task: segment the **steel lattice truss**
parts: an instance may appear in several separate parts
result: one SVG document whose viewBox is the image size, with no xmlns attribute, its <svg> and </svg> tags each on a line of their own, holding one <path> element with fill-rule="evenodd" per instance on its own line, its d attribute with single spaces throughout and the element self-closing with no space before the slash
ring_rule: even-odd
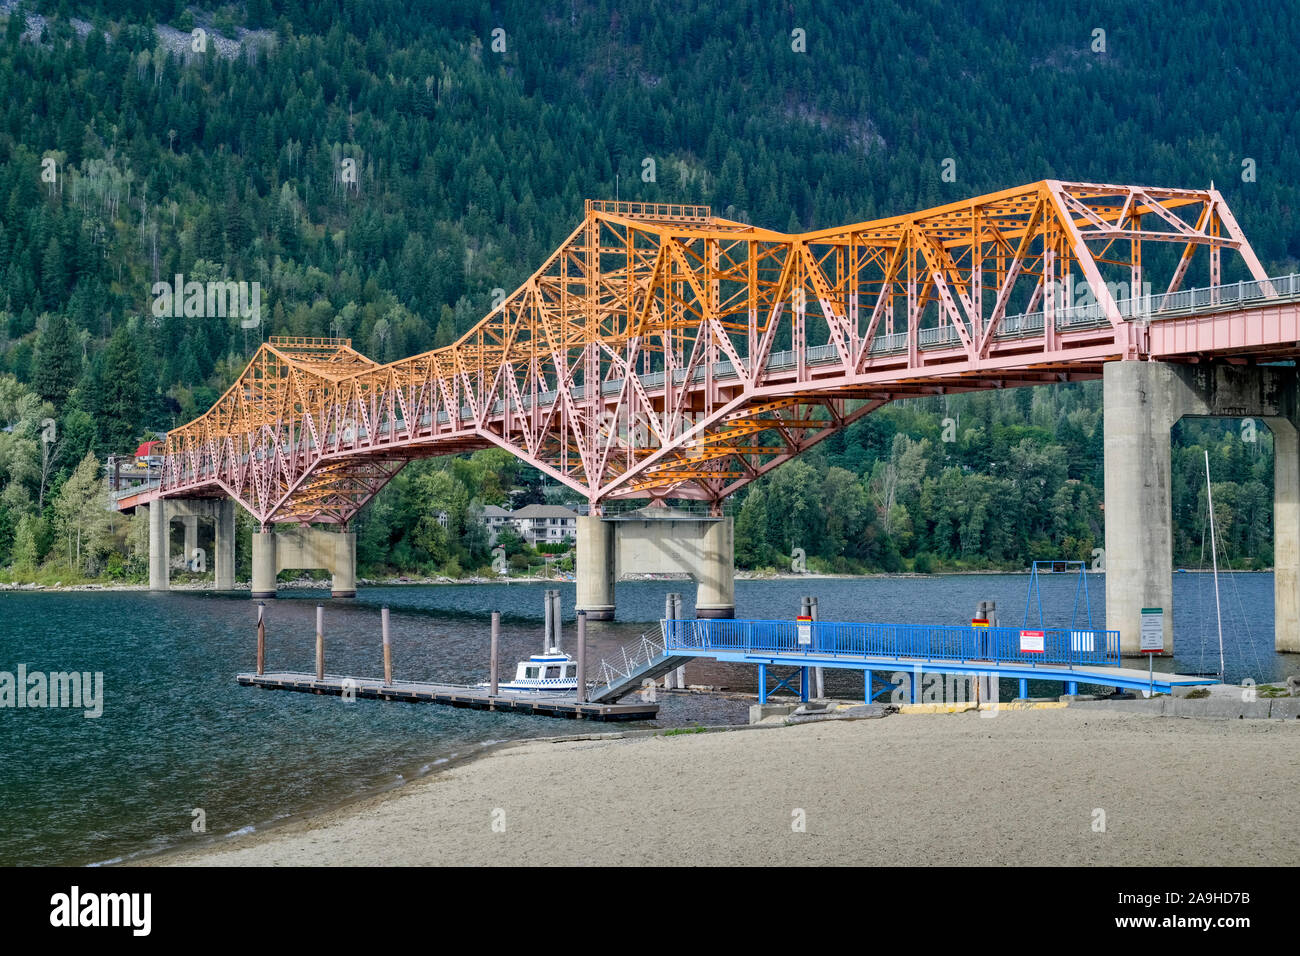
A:
<svg viewBox="0 0 1300 956">
<path fill-rule="evenodd" d="M 410 459 L 499 445 L 596 504 L 619 498 L 690 498 L 717 503 L 739 488 L 893 398 L 1097 377 L 1104 362 L 1144 354 L 1144 310 L 1153 312 L 1193 274 L 1220 285 L 1223 252 L 1236 253 L 1254 279 L 1264 273 L 1219 192 L 1046 181 L 912 214 L 795 236 L 713 217 L 707 207 L 588 201 L 584 220 L 534 275 L 456 344 L 386 365 L 375 364 L 338 339 L 271 338 L 211 411 L 168 435 L 161 495 L 229 494 L 265 523 L 288 520 L 345 523 Z M 1138 295 L 1156 277 L 1151 299 Z"/>
</svg>

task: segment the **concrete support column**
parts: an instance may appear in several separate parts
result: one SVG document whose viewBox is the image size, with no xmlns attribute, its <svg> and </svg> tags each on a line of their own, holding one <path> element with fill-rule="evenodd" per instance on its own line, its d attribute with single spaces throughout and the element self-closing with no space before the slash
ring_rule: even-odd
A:
<svg viewBox="0 0 1300 956">
<path fill-rule="evenodd" d="M 169 563 L 170 557 L 169 524 L 167 520 L 167 505 L 165 499 L 157 498 L 148 505 L 149 519 L 149 571 L 150 589 L 156 591 L 165 591 L 169 589 Z"/>
<path fill-rule="evenodd" d="M 233 590 L 235 582 L 235 503 L 232 499 L 223 499 L 217 502 L 214 524 L 214 553 L 213 558 L 214 586 L 217 591 Z"/>
<path fill-rule="evenodd" d="M 184 537 L 184 562 L 188 570 L 194 558 L 194 553 L 198 548 L 198 523 L 199 519 L 197 515 L 188 515 L 181 518 Z"/>
<path fill-rule="evenodd" d="M 276 577 L 278 572 L 276 560 L 276 535 L 274 531 L 254 531 L 252 535 L 252 550 L 251 597 L 255 599 L 274 598 L 276 594 Z"/>
<path fill-rule="evenodd" d="M 342 532 L 332 535 L 335 539 L 333 575 L 331 593 L 334 598 L 354 598 L 356 594 L 356 532 Z"/>
<path fill-rule="evenodd" d="M 1139 655 L 1142 607 L 1164 608 L 1164 653 L 1173 653 L 1173 627 L 1170 429 L 1178 417 L 1172 371 L 1164 364 L 1138 361 L 1107 362 L 1103 372 L 1104 406 L 1105 547 L 1107 628 L 1120 631 L 1121 653 L 1126 656 Z"/>
<path fill-rule="evenodd" d="M 1280 652 L 1300 653 L 1300 434 L 1295 423 L 1290 418 L 1279 417 L 1265 419 L 1274 437 L 1274 577 L 1275 599 L 1275 649 Z"/>
<path fill-rule="evenodd" d="M 710 523 L 701 541 L 698 567 L 693 570 L 698 584 L 696 604 L 696 617 L 702 619 L 735 618 L 734 539 L 734 519 L 728 516 Z"/>
<path fill-rule="evenodd" d="M 615 612 L 615 526 L 597 516 L 582 516 L 577 519 L 576 576 L 576 609 L 586 611 L 588 620 L 613 620 Z"/>
</svg>

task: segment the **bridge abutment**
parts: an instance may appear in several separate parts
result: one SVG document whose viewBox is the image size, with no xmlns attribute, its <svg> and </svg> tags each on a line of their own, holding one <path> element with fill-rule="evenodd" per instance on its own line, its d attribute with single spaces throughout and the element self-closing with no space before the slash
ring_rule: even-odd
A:
<svg viewBox="0 0 1300 956">
<path fill-rule="evenodd" d="M 588 620 L 613 620 L 615 612 L 615 583 L 621 573 L 687 573 L 697 583 L 696 616 L 702 618 L 732 618 L 735 612 L 734 563 L 734 523 L 732 517 L 702 517 L 660 508 L 648 508 L 611 518 L 585 517 L 578 519 L 577 564 L 577 608 L 587 611 Z"/>
<path fill-rule="evenodd" d="M 1275 439 L 1275 644 L 1278 650 L 1300 650 L 1300 456 L 1296 428 L 1296 371 L 1290 368 L 1222 365 L 1181 365 L 1144 361 L 1109 362 L 1104 369 L 1105 541 L 1107 628 L 1120 631 L 1122 655 L 1139 655 L 1142 607 L 1158 607 L 1164 609 L 1164 652 L 1173 654 L 1173 617 L 1170 429 L 1182 417 L 1255 417 L 1268 423 Z"/>
<path fill-rule="evenodd" d="M 333 597 L 356 597 L 356 536 L 354 532 L 334 532 L 308 527 L 298 527 L 283 531 L 254 531 L 252 538 L 252 598 L 272 598 L 276 596 L 276 577 L 280 571 L 288 569 L 321 569 L 330 571 L 333 577 L 331 591 Z"/>
</svg>

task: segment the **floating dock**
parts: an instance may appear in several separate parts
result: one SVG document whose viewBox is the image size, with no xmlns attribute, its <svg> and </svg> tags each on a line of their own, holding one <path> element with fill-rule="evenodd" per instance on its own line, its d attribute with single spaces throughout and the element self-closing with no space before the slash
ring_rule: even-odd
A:
<svg viewBox="0 0 1300 956">
<path fill-rule="evenodd" d="M 492 697 L 486 688 L 457 685 L 407 681 L 384 682 L 380 679 L 343 677 L 330 675 L 318 680 L 314 674 L 297 672 L 269 672 L 264 674 L 240 673 L 236 679 L 240 685 L 273 690 L 285 690 L 328 695 L 419 703 L 433 703 L 465 708 L 495 711 L 509 711 L 560 718 L 611 721 L 652 720 L 658 715 L 658 704 L 640 702 L 623 704 L 591 702 L 577 702 L 574 698 L 539 694 L 500 694 Z"/>
</svg>

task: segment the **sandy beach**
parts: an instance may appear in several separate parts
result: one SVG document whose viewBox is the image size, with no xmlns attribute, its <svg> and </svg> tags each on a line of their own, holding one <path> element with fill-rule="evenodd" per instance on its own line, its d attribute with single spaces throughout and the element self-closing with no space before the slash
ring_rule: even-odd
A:
<svg viewBox="0 0 1300 956">
<path fill-rule="evenodd" d="M 1063 709 L 1001 713 L 992 719 L 975 714 L 915 715 L 750 730 L 514 744 L 377 797 L 203 849 L 169 854 L 146 862 L 173 865 L 814 864 L 1097 865 L 1120 864 L 1294 864 L 1300 860 L 1300 790 L 1300 721 L 1182 719 Z"/>
</svg>

